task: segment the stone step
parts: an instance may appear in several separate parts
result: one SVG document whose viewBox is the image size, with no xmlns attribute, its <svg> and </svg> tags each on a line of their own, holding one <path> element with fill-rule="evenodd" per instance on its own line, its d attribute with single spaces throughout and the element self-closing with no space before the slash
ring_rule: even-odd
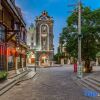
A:
<svg viewBox="0 0 100 100">
<path fill-rule="evenodd" d="M 33 71 L 29 72 L 28 74 L 21 78 L 21 82 L 22 81 L 28 80 L 33 78 L 37 73 Z"/>
<path fill-rule="evenodd" d="M 89 78 L 95 81 L 100 84 L 100 79 L 99 79 L 95 77 L 91 77 Z"/>
<path fill-rule="evenodd" d="M 95 90 L 86 84 L 81 81 L 83 80 L 77 80 L 77 84 L 82 88 L 86 88 L 91 90 Z"/>
<path fill-rule="evenodd" d="M 83 84 L 89 85 L 87 86 L 90 87 L 99 92 L 100 92 L 100 87 L 99 87 L 92 82 L 85 79 L 80 80 L 82 81 L 82 85 Z"/>
<path fill-rule="evenodd" d="M 100 82 L 97 81 L 93 78 L 86 78 L 88 79 L 84 79 L 86 80 L 99 87 L 100 87 Z"/>
<path fill-rule="evenodd" d="M 6 92 L 10 89 L 17 83 L 18 83 L 18 80 L 14 81 L 8 85 L 6 86 L 1 90 L 0 91 L 0 96 Z"/>
<path fill-rule="evenodd" d="M 25 71 L 12 79 L 9 80 L 9 78 L 7 82 L 6 82 L 1 86 L 0 87 L 0 95 L 4 94 L 6 92 L 10 89 L 17 83 L 19 82 L 21 78 L 30 72 L 30 70 L 26 70 L 28 71 Z"/>
</svg>

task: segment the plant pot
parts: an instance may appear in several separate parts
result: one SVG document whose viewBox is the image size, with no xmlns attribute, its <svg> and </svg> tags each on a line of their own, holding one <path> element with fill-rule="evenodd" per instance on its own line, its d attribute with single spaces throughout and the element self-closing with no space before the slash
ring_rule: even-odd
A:
<svg viewBox="0 0 100 100">
<path fill-rule="evenodd" d="M 1 71 L 0 74 L 0 82 L 3 81 L 5 81 L 7 78 L 7 72 L 3 71 Z"/>
</svg>

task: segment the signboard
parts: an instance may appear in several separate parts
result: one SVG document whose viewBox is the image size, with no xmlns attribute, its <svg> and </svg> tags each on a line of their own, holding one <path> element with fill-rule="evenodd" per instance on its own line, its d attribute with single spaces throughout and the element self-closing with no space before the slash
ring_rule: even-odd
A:
<svg viewBox="0 0 100 100">
<path fill-rule="evenodd" d="M 83 70 L 82 65 L 78 65 L 77 76 L 78 78 L 82 78 L 83 76 Z"/>
</svg>

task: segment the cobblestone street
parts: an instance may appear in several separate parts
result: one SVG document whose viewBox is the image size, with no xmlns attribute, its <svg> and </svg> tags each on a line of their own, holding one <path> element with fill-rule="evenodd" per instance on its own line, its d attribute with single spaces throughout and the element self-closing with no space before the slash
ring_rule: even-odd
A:
<svg viewBox="0 0 100 100">
<path fill-rule="evenodd" d="M 100 100 L 100 98 L 85 97 L 83 93 L 83 92 L 82 88 L 75 83 L 72 79 L 73 75 L 73 71 L 71 67 L 56 67 L 52 68 L 44 68 L 38 69 L 37 74 L 34 78 L 26 81 L 21 82 L 15 86 L 7 92 L 0 97 L 0 100 Z"/>
</svg>

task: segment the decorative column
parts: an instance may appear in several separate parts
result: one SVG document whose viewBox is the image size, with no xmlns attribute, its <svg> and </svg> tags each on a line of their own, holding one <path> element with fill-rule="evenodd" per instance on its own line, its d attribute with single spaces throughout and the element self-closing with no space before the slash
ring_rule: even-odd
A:
<svg viewBox="0 0 100 100">
<path fill-rule="evenodd" d="M 52 66 L 54 66 L 54 61 L 52 61 Z"/>
<path fill-rule="evenodd" d="M 16 73 L 19 74 L 20 74 L 19 70 L 18 69 L 18 57 L 16 57 L 16 66 L 15 64 L 16 68 Z"/>
<path fill-rule="evenodd" d="M 18 58 L 18 53 L 16 49 L 16 53 L 15 64 L 15 70 L 16 74 L 20 74 L 19 70 L 18 69 L 18 60 L 19 56 Z"/>
<path fill-rule="evenodd" d="M 23 65 L 24 61 L 24 58 L 22 56 L 22 70 L 25 71 L 24 67 L 24 63 Z"/>
<path fill-rule="evenodd" d="M 39 62 L 39 67 L 40 65 L 40 60 Z"/>
<path fill-rule="evenodd" d="M 96 66 L 98 66 L 98 58 L 96 58 Z"/>
<path fill-rule="evenodd" d="M 26 64 L 25 68 L 26 66 L 26 70 L 28 70 L 27 61 L 27 55 L 25 55 L 25 60 L 24 58 L 25 62 L 25 66 Z M 24 68 L 24 70 L 25 70 L 25 69 Z"/>
<path fill-rule="evenodd" d="M 68 64 L 70 64 L 70 59 L 68 57 Z"/>
</svg>

